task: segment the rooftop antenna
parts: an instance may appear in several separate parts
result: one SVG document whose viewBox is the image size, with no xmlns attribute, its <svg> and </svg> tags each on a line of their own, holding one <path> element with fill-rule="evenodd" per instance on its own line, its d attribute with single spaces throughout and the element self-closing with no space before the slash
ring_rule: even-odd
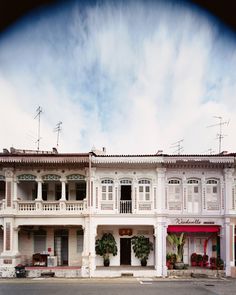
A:
<svg viewBox="0 0 236 295">
<path fill-rule="evenodd" d="M 62 130 L 62 126 L 61 128 L 62 122 L 61 121 L 56 124 L 56 129 L 55 127 L 54 131 L 57 132 L 57 140 L 56 147 L 58 151 L 59 143 L 59 135 Z"/>
<path fill-rule="evenodd" d="M 220 116 L 212 116 L 220 121 L 219 122 L 219 123 L 207 126 L 208 128 L 211 127 L 219 126 L 219 133 L 217 133 L 217 138 L 219 141 L 219 154 L 221 153 L 222 141 L 222 140 L 226 135 L 222 133 L 222 127 L 223 125 L 227 125 L 227 127 L 229 123 L 229 119 L 228 121 L 223 121 L 223 118 Z"/>
<path fill-rule="evenodd" d="M 171 144 L 171 148 L 178 148 L 172 153 L 175 154 L 177 153 L 178 155 L 182 154 L 180 153 L 183 152 L 183 148 L 182 144 L 184 140 L 185 139 L 180 139 L 182 140 L 178 140 L 177 142 Z"/>
<path fill-rule="evenodd" d="M 40 119 L 42 111 L 42 110 L 41 106 L 39 106 L 36 111 L 36 116 L 34 118 L 35 120 L 38 116 L 38 135 L 36 143 L 37 143 L 37 150 L 39 151 L 41 137 L 40 136 Z"/>
</svg>

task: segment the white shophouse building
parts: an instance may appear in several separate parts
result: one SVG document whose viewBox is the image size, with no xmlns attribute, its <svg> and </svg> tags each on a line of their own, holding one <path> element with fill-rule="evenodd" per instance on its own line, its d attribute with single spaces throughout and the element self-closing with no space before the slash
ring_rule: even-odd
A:
<svg viewBox="0 0 236 295">
<path fill-rule="evenodd" d="M 58 276 L 109 276 L 121 274 L 128 265 L 133 275 L 167 276 L 166 255 L 171 249 L 166 240 L 167 234 L 185 232 L 186 238 L 184 249 L 184 263 L 190 264 L 191 253 L 203 254 L 205 251 L 209 257 L 221 257 L 224 261 L 226 275 L 236 276 L 235 259 L 236 190 L 235 154 L 205 155 L 181 155 L 175 156 L 162 154 L 146 155 L 98 155 L 93 152 L 85 154 L 60 154 L 55 151 L 45 152 L 27 151 L 11 149 L 0 154 L 0 276 L 5 277 L 15 276 L 14 266 L 20 263 L 27 265 L 30 275 L 35 276 L 48 269 L 53 269 Z M 104 233 L 112 233 L 117 243 L 118 254 L 111 258 L 109 269 L 104 267 L 102 258 L 95 253 L 95 240 L 101 238 Z M 154 249 L 149 256 L 147 268 L 138 267 L 140 263 L 133 253 L 130 239 L 135 235 L 144 235 L 154 243 Z"/>
</svg>

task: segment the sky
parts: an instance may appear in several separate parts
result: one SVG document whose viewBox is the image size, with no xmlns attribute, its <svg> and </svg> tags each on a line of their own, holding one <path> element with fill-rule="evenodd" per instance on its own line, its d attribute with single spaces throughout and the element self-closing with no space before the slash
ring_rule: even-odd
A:
<svg viewBox="0 0 236 295">
<path fill-rule="evenodd" d="M 61 121 L 62 125 L 58 148 L 59 152 L 88 152 L 93 148 L 100 149 L 105 146 L 108 154 L 153 154 L 160 150 L 169 154 L 177 153 L 176 143 L 181 139 L 182 154 L 206 154 L 219 152 L 219 142 L 217 138 L 219 126 L 207 127 L 220 123 L 219 116 L 225 123 L 222 127 L 222 151 L 236 152 L 236 137 L 234 133 L 236 126 L 236 106 L 235 102 L 236 86 L 236 38 L 214 19 L 204 12 L 186 3 L 166 1 L 138 1 L 82 1 L 65 1 L 51 7 L 31 12 L 0 36 L 0 149 L 13 147 L 23 149 L 37 149 L 38 123 L 35 110 L 40 106 L 43 111 L 40 118 L 40 150 L 51 150 L 57 143 L 56 124 Z"/>
</svg>

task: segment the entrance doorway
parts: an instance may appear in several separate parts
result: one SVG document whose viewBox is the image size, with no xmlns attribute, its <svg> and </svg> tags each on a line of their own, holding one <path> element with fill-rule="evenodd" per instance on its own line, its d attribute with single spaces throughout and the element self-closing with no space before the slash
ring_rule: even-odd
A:
<svg viewBox="0 0 236 295">
<path fill-rule="evenodd" d="M 132 206 L 131 189 L 131 185 L 121 185 L 120 203 L 120 213 L 132 213 Z"/>
<path fill-rule="evenodd" d="M 131 265 L 131 238 L 120 238 L 120 265 Z"/>
<path fill-rule="evenodd" d="M 64 266 L 68 265 L 68 230 L 56 230 L 55 233 L 55 239 L 54 243 L 55 254 L 57 257 L 58 265 Z"/>
<path fill-rule="evenodd" d="M 131 200 L 131 185 L 121 185 L 121 195 L 120 200 Z"/>
</svg>

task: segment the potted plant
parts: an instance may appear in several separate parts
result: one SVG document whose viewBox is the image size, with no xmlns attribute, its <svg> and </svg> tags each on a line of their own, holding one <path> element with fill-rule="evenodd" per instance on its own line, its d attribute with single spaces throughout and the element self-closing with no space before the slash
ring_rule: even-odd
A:
<svg viewBox="0 0 236 295">
<path fill-rule="evenodd" d="M 140 258 L 141 264 L 142 266 L 146 266 L 147 264 L 148 257 L 151 251 L 152 249 L 153 251 L 153 243 L 149 241 L 149 239 L 142 235 L 138 236 L 136 236 L 132 237 L 131 241 L 135 255 L 139 260 Z"/>
<path fill-rule="evenodd" d="M 168 234 L 167 239 L 176 252 L 176 257 L 175 268 L 178 269 L 182 269 L 184 268 L 183 257 L 183 249 L 185 242 L 185 238 L 184 233 L 183 231 L 180 235 L 172 234 Z"/>
<path fill-rule="evenodd" d="M 209 263 L 208 260 L 208 255 L 204 254 L 202 258 L 203 262 L 203 266 L 206 267 L 207 267 Z"/>
<path fill-rule="evenodd" d="M 103 257 L 104 262 L 104 266 L 109 266 L 110 264 L 110 255 L 116 256 L 117 254 L 117 247 L 116 242 L 112 234 L 110 233 L 104 233 L 101 239 L 96 240 L 95 251 L 96 249 L 96 254 L 97 254 Z"/>
<path fill-rule="evenodd" d="M 222 270 L 224 269 L 224 261 L 219 257 L 217 257 L 216 260 L 216 265 L 217 269 Z"/>
<path fill-rule="evenodd" d="M 201 254 L 197 254 L 197 266 L 198 266 L 202 267 L 203 265 L 203 256 Z"/>
<path fill-rule="evenodd" d="M 192 253 L 191 256 L 191 266 L 197 266 L 197 253 Z"/>
<path fill-rule="evenodd" d="M 216 257 L 211 257 L 210 260 L 210 268 L 212 269 L 216 269 Z"/>
<path fill-rule="evenodd" d="M 174 267 L 174 265 L 176 261 L 176 254 L 174 253 L 167 253 L 166 258 L 166 265 L 168 269 L 173 269 Z"/>
</svg>

